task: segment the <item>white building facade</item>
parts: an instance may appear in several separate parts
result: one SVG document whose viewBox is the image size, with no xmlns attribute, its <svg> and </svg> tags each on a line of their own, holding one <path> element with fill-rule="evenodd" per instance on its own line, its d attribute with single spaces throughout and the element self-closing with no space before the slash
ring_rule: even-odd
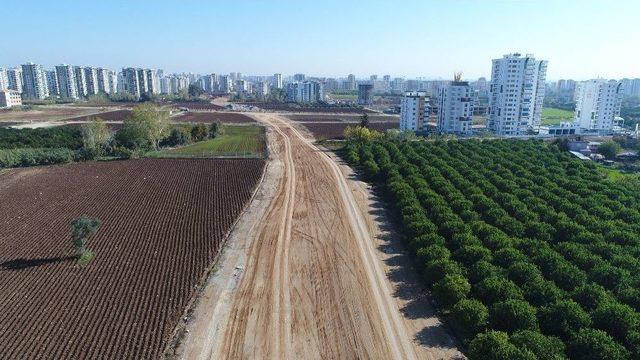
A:
<svg viewBox="0 0 640 360">
<path fill-rule="evenodd" d="M 579 82 L 576 88 L 576 99 L 575 122 L 581 130 L 604 132 L 610 132 L 613 128 L 615 118 L 620 115 L 620 111 L 624 90 L 622 82 L 613 80 L 596 79 Z"/>
<path fill-rule="evenodd" d="M 57 82 L 58 82 L 59 94 L 61 98 L 66 99 L 78 99 L 79 97 L 74 68 L 69 65 L 63 64 L 55 67 Z"/>
<path fill-rule="evenodd" d="M 424 92 L 408 92 L 401 98 L 401 105 L 400 128 L 401 131 L 407 131 L 422 132 L 426 130 L 426 128 L 430 114 L 429 107 L 429 99 Z"/>
<path fill-rule="evenodd" d="M 49 95 L 46 80 L 45 72 L 42 66 L 31 63 L 21 65 L 22 71 L 22 86 L 23 98 L 31 100 L 41 100 L 46 99 Z"/>
<path fill-rule="evenodd" d="M 283 83 L 282 74 L 278 73 L 277 73 L 273 75 L 273 87 L 277 89 L 283 89 Z"/>
<path fill-rule="evenodd" d="M 514 136 L 525 135 L 540 124 L 542 106 L 544 97 L 547 61 L 536 60 L 534 56 L 529 54 L 525 56 L 516 53 L 507 55 L 500 59 L 493 60 L 489 102 L 490 108 L 487 124 L 488 129 L 500 136 Z"/>
<path fill-rule="evenodd" d="M 461 135 L 471 135 L 472 130 L 474 103 L 474 91 L 468 82 L 455 81 L 445 85 L 441 86 L 439 90 L 438 101 L 438 131 L 445 133 L 453 133 Z"/>
<path fill-rule="evenodd" d="M 22 105 L 21 95 L 18 91 L 6 89 L 4 90 L 0 90 L 0 108 L 10 108 L 14 106 L 18 106 Z"/>
</svg>

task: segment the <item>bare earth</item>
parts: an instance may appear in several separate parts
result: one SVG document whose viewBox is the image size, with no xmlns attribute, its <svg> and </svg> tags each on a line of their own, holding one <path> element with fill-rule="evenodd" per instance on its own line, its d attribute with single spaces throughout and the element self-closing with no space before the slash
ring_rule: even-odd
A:
<svg viewBox="0 0 640 360">
<path fill-rule="evenodd" d="M 307 139 L 286 119 L 277 114 L 251 114 L 271 128 L 272 161 L 254 202 L 237 225 L 242 235 L 232 235 L 216 273 L 210 279 L 187 327 L 187 333 L 176 353 L 181 358 L 198 359 L 279 358 L 283 359 L 314 358 L 441 359 L 461 356 L 454 343 L 434 315 L 427 301 L 420 298 L 421 288 L 398 266 L 407 260 L 393 245 L 389 233 L 380 229 L 366 184 L 346 180 L 350 170 L 339 165 L 334 158 L 320 150 Z"/>
<path fill-rule="evenodd" d="M 6 111 L 0 111 L 0 122 L 48 122 L 57 121 L 74 117 L 87 115 L 91 115 L 103 112 L 103 110 L 94 108 L 87 108 L 63 106 L 38 106 L 33 109 L 25 111 L 18 110 Z"/>
</svg>

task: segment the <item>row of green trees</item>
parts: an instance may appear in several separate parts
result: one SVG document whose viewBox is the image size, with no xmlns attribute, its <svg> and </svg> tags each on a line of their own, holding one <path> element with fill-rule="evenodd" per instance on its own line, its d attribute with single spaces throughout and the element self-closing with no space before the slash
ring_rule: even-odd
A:
<svg viewBox="0 0 640 360">
<path fill-rule="evenodd" d="M 211 124 L 170 124 L 168 112 L 150 104 L 143 104 L 134 108 L 131 115 L 125 120 L 122 128 L 114 133 L 103 120 L 96 118 L 78 127 L 67 126 L 42 129 L 8 129 L 0 128 L 0 167 L 18 167 L 53 164 L 89 160 L 103 156 L 127 158 L 140 156 L 146 152 L 157 150 L 162 147 L 174 147 L 217 137 L 223 133 L 222 123 L 218 121 Z"/>
<path fill-rule="evenodd" d="M 555 147 L 534 141 L 463 141 L 405 142 L 391 141 L 387 139 L 350 141 L 345 148 L 344 157 L 352 164 L 360 168 L 369 181 L 379 185 L 397 213 L 412 252 L 439 306 L 455 330 L 469 346 L 469 355 L 473 358 L 626 358 L 640 355 L 639 311 L 640 238 L 638 234 L 639 194 L 605 180 L 595 167 L 575 160 Z"/>
</svg>

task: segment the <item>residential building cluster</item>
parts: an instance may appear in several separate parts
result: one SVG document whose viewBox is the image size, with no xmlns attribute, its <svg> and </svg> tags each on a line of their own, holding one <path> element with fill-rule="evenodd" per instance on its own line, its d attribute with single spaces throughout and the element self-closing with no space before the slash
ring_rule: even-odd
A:
<svg viewBox="0 0 640 360">
<path fill-rule="evenodd" d="M 451 133 L 462 135 L 472 135 L 476 130 L 473 124 L 474 116 L 485 120 L 487 130 L 498 136 L 524 136 L 537 134 L 548 135 L 577 134 L 611 134 L 620 121 L 620 111 L 623 98 L 629 96 L 640 96 L 640 79 L 607 80 L 597 79 L 584 81 L 560 80 L 549 86 L 546 81 L 547 61 L 537 59 L 531 54 L 524 55 L 513 53 L 492 61 L 491 81 L 481 78 L 474 82 L 462 81 L 458 78 L 453 81 L 431 82 L 424 83 L 419 91 L 407 91 L 401 101 L 401 114 L 400 129 L 409 131 Z M 552 92 L 556 100 L 565 103 L 575 102 L 575 109 L 573 121 L 551 126 L 542 126 L 541 119 L 544 99 L 547 91 Z"/>
</svg>

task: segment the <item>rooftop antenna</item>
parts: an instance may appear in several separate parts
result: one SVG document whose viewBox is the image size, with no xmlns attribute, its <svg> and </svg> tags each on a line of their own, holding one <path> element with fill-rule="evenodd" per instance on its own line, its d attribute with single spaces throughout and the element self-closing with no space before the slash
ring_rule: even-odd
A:
<svg viewBox="0 0 640 360">
<path fill-rule="evenodd" d="M 456 82 L 460 82 L 462 78 L 462 72 L 454 72 L 454 81 Z"/>
</svg>

